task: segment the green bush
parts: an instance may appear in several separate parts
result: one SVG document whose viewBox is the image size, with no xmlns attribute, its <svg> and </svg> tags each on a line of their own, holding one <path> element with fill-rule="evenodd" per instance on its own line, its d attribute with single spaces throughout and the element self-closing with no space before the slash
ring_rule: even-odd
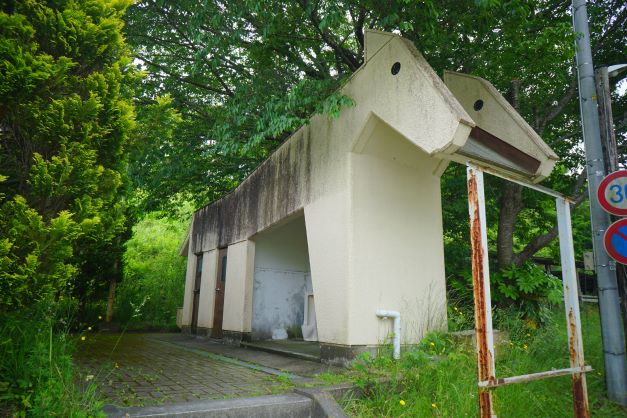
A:
<svg viewBox="0 0 627 418">
<path fill-rule="evenodd" d="M 188 222 L 162 217 L 157 213 L 151 213 L 134 226 L 132 238 L 126 243 L 126 249 L 123 257 L 124 263 L 123 280 L 118 287 L 115 315 L 117 321 L 125 323 L 130 322 L 130 327 L 167 328 L 176 326 L 176 308 L 182 305 L 185 282 L 186 259 L 178 254 L 183 241 Z M 143 305 L 141 319 L 134 317 L 136 307 Z"/>
<path fill-rule="evenodd" d="M 512 266 L 490 273 L 490 284 L 492 305 L 504 309 L 514 309 L 523 318 L 537 323 L 541 323 L 547 320 L 551 307 L 563 300 L 561 280 L 554 276 L 546 273 L 543 269 L 534 263 L 528 262 L 519 267 Z M 473 298 L 472 275 L 470 271 L 464 271 L 461 276 L 449 279 L 450 294 L 448 298 L 458 304 L 471 307 Z"/>
<path fill-rule="evenodd" d="M 75 417 L 88 416 L 102 416 L 101 405 L 96 398 L 94 385 L 78 382 L 71 356 L 74 349 L 74 339 L 68 334 L 70 313 L 76 309 L 75 303 L 65 300 L 54 302 L 49 300 L 29 308 L 0 315 L 0 405 L 0 414 L 15 415 Z"/>
</svg>

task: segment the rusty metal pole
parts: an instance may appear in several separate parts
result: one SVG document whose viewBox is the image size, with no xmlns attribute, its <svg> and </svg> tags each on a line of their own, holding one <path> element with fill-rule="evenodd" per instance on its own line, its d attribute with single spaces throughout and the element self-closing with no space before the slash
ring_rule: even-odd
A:
<svg viewBox="0 0 627 418">
<path fill-rule="evenodd" d="M 467 172 L 468 200 L 469 204 L 472 272 L 473 280 L 476 344 L 478 363 L 478 381 L 495 382 L 495 363 L 493 337 L 490 288 L 486 221 L 485 208 L 485 200 L 483 182 L 483 172 L 468 163 Z M 493 411 L 492 395 L 489 388 L 479 388 L 480 417 L 485 418 L 497 417 Z"/>
<path fill-rule="evenodd" d="M 571 368 L 577 368 L 584 370 L 585 366 L 582 337 L 576 271 L 569 202 L 557 197 L 556 202 L 559 238 L 565 308 L 566 312 L 570 363 Z M 586 418 L 590 417 L 585 373 L 572 373 L 573 390 L 574 418 Z"/>
</svg>

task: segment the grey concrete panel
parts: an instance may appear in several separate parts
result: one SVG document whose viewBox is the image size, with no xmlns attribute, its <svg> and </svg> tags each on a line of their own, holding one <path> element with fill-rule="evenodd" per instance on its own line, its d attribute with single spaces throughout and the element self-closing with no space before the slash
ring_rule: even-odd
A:
<svg viewBox="0 0 627 418">
<path fill-rule="evenodd" d="M 312 417 L 314 402 L 311 398 L 297 394 L 284 394 L 247 398 L 193 402 L 165 406 L 149 407 L 118 408 L 108 405 L 104 412 L 110 417 L 159 417 L 220 418 L 224 417 L 231 418 L 247 417 L 270 418 L 307 418 Z"/>
</svg>

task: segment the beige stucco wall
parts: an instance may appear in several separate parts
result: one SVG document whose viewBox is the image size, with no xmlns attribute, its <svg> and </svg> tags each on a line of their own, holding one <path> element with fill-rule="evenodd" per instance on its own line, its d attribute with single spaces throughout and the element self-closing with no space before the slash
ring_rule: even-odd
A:
<svg viewBox="0 0 627 418">
<path fill-rule="evenodd" d="M 227 263 L 224 306 L 223 317 L 223 330 L 242 332 L 251 332 L 251 326 L 252 302 L 255 246 L 253 241 L 248 240 L 229 245 L 227 252 Z"/>
<path fill-rule="evenodd" d="M 328 194 L 305 207 L 305 218 L 309 252 L 312 283 L 315 300 L 317 327 L 320 341 L 339 344 L 348 344 L 349 340 L 348 327 L 348 314 L 349 310 L 348 297 L 349 254 L 348 241 L 348 195 L 345 191 Z"/>
<path fill-rule="evenodd" d="M 350 232 L 349 319 L 348 326 L 350 343 L 371 345 L 385 342 L 391 332 L 392 321 L 376 318 L 376 309 L 394 310 L 401 312 L 402 340 L 405 344 L 418 342 L 425 331 L 446 328 L 446 300 L 440 186 L 439 176 L 432 173 L 439 162 L 418 149 L 386 125 L 379 123 L 361 154 L 351 154 L 352 197 L 350 202 L 351 226 Z"/>
<path fill-rule="evenodd" d="M 217 260 L 218 250 L 215 249 L 210 251 L 203 253 L 203 261 L 201 277 L 201 286 L 199 298 L 198 325 L 199 327 L 208 328 L 212 328 L 213 326 L 214 303 L 217 272 Z"/>
</svg>

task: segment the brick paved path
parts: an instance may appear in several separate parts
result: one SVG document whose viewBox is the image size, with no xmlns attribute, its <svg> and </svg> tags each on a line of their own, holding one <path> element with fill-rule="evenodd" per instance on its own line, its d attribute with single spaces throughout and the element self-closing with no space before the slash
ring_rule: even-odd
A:
<svg viewBox="0 0 627 418">
<path fill-rule="evenodd" d="M 120 406 L 144 406 L 200 400 L 255 396 L 280 392 L 291 389 L 289 382 L 266 373 L 211 358 L 201 353 L 191 352 L 175 345 L 157 341 L 144 334 L 126 334 L 121 338 L 117 335 L 92 335 L 80 344 L 75 357 L 79 367 L 82 382 L 96 382 L 102 401 Z"/>
</svg>

